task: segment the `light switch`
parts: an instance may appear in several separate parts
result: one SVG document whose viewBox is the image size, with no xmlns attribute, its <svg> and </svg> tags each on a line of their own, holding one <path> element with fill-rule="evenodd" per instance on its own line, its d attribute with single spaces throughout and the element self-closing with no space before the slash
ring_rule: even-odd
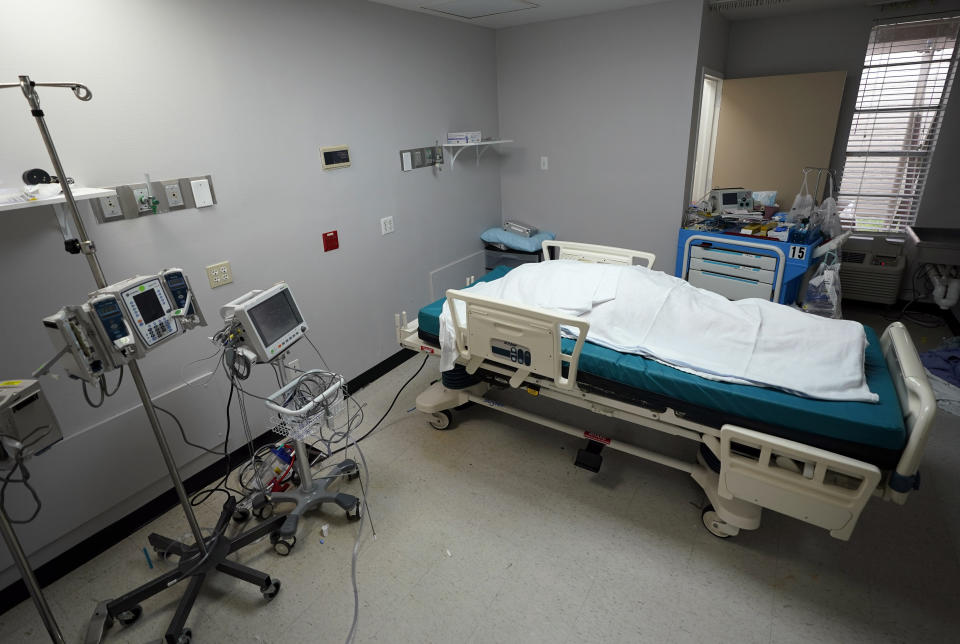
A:
<svg viewBox="0 0 960 644">
<path fill-rule="evenodd" d="M 208 207 L 213 205 L 213 199 L 210 188 L 209 181 L 205 179 L 198 180 L 192 180 L 191 183 L 196 208 Z"/>
</svg>

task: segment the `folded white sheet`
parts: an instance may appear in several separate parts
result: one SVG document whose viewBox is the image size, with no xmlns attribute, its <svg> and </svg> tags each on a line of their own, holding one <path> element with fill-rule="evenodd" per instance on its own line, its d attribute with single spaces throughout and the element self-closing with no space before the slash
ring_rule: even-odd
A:
<svg viewBox="0 0 960 644">
<path fill-rule="evenodd" d="M 864 373 L 865 332 L 859 323 L 818 317 L 781 305 L 758 299 L 731 301 L 718 294 L 691 286 L 687 281 L 641 267 L 621 267 L 561 260 L 520 266 L 496 281 L 476 284 L 470 292 L 519 304 L 555 310 L 584 318 L 590 322 L 588 341 L 623 352 L 643 355 L 709 379 L 771 387 L 808 397 L 830 400 L 877 401 L 878 397 L 868 390 Z M 455 339 L 447 302 L 440 319 L 441 370 L 452 369 L 456 359 Z M 458 314 L 462 321 L 465 317 L 465 307 L 459 302 Z M 575 329 L 564 329 L 566 334 L 574 338 Z"/>
</svg>

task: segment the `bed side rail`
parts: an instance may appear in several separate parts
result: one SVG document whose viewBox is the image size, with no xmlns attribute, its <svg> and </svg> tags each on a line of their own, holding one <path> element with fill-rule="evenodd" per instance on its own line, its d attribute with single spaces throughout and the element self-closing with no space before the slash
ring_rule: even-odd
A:
<svg viewBox="0 0 960 644">
<path fill-rule="evenodd" d="M 585 243 L 553 240 L 544 240 L 542 244 L 544 262 L 553 259 L 568 259 L 593 263 L 617 264 L 630 266 L 638 263 L 648 268 L 652 268 L 656 257 L 653 253 Z M 551 258 L 550 249 L 556 248 L 556 257 Z"/>
<path fill-rule="evenodd" d="M 510 381 L 511 386 L 517 387 L 532 373 L 552 380 L 560 388 L 571 389 L 575 386 L 579 358 L 590 324 L 578 318 L 537 308 L 505 303 L 499 300 L 452 289 L 447 291 L 447 298 L 456 334 L 456 347 L 461 359 L 466 360 L 466 370 L 473 374 L 483 361 L 487 360 L 517 369 Z M 572 354 L 563 353 L 561 346 L 561 325 L 578 329 L 578 336 Z M 465 305 L 466 321 L 459 319 L 463 311 L 458 311 L 457 301 Z M 563 374 L 563 364 L 568 365 L 567 376 Z"/>
<path fill-rule="evenodd" d="M 887 482 L 883 497 L 900 504 L 904 504 L 910 491 L 919 486 L 919 469 L 925 447 L 936 411 L 936 400 L 913 342 L 905 326 L 899 322 L 894 322 L 887 327 L 881 338 L 881 347 L 896 389 L 908 435 L 907 442 L 897 466 Z"/>
<path fill-rule="evenodd" d="M 832 536 L 842 540 L 848 540 L 864 507 L 881 479 L 881 472 L 876 466 L 830 452 L 785 439 L 728 424 L 721 428 L 719 495 L 727 499 L 738 499 L 759 505 L 829 530 Z"/>
</svg>

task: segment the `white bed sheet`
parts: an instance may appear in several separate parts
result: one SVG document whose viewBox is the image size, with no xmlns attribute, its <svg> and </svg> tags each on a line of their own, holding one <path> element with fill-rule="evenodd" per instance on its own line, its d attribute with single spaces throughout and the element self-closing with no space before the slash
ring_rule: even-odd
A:
<svg viewBox="0 0 960 644">
<path fill-rule="evenodd" d="M 560 260 L 520 266 L 498 280 L 475 284 L 470 293 L 579 316 L 591 322 L 587 340 L 625 353 L 642 355 L 709 379 L 777 388 L 798 395 L 821 399 L 877 402 L 878 396 L 869 391 L 864 372 L 864 354 L 868 341 L 860 323 L 818 317 L 775 303 L 757 299 L 730 301 L 721 295 L 694 287 L 679 278 L 638 266 L 625 267 Z M 457 353 L 451 318 L 446 301 L 440 318 L 441 370 L 446 371 L 454 367 Z M 465 321 L 465 305 L 458 301 L 458 318 Z M 563 329 L 568 337 L 575 337 L 576 329 Z"/>
</svg>

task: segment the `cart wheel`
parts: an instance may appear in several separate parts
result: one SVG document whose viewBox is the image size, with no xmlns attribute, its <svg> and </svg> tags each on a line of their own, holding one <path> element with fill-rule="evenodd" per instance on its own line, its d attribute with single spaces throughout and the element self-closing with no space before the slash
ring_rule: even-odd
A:
<svg viewBox="0 0 960 644">
<path fill-rule="evenodd" d="M 362 517 L 362 502 L 358 500 L 352 511 L 347 509 L 346 516 L 348 520 L 353 521 L 359 521 Z"/>
<path fill-rule="evenodd" d="M 181 632 L 177 640 L 177 644 L 190 644 L 192 637 L 192 632 L 190 628 L 184 628 Z"/>
<path fill-rule="evenodd" d="M 287 556 L 289 554 L 296 543 L 296 538 L 294 535 L 289 541 L 281 538 L 278 538 L 274 543 L 274 549 L 276 553 L 282 556 Z"/>
<path fill-rule="evenodd" d="M 142 608 L 139 604 L 130 609 L 122 612 L 116 616 L 116 620 L 122 625 L 127 626 L 136 622 L 142 616 Z"/>
<path fill-rule="evenodd" d="M 249 509 L 245 508 L 239 508 L 235 510 L 233 516 L 233 520 L 238 523 L 246 522 L 250 518 L 251 514 Z"/>
<path fill-rule="evenodd" d="M 281 585 L 281 581 L 278 579 L 274 579 L 265 590 L 262 591 L 262 594 L 265 599 L 270 600 L 276 597 L 279 592 Z"/>
<path fill-rule="evenodd" d="M 725 539 L 733 536 L 728 533 L 723 531 L 720 526 L 726 525 L 726 522 L 721 519 L 711 504 L 703 509 L 701 516 L 702 521 L 706 529 L 714 536 Z"/>
<path fill-rule="evenodd" d="M 448 410 L 441 410 L 443 411 L 433 413 L 429 422 L 431 426 L 438 430 L 446 430 L 452 425 L 452 413 Z"/>
<path fill-rule="evenodd" d="M 262 520 L 266 520 L 268 518 L 273 515 L 274 508 L 272 503 L 266 503 L 254 512 L 258 518 Z"/>
<path fill-rule="evenodd" d="M 360 474 L 359 467 L 348 473 L 347 479 L 351 481 L 360 478 Z"/>
<path fill-rule="evenodd" d="M 169 558 L 169 554 L 167 549 L 154 547 L 153 549 L 155 556 L 157 560 L 165 560 Z"/>
</svg>

